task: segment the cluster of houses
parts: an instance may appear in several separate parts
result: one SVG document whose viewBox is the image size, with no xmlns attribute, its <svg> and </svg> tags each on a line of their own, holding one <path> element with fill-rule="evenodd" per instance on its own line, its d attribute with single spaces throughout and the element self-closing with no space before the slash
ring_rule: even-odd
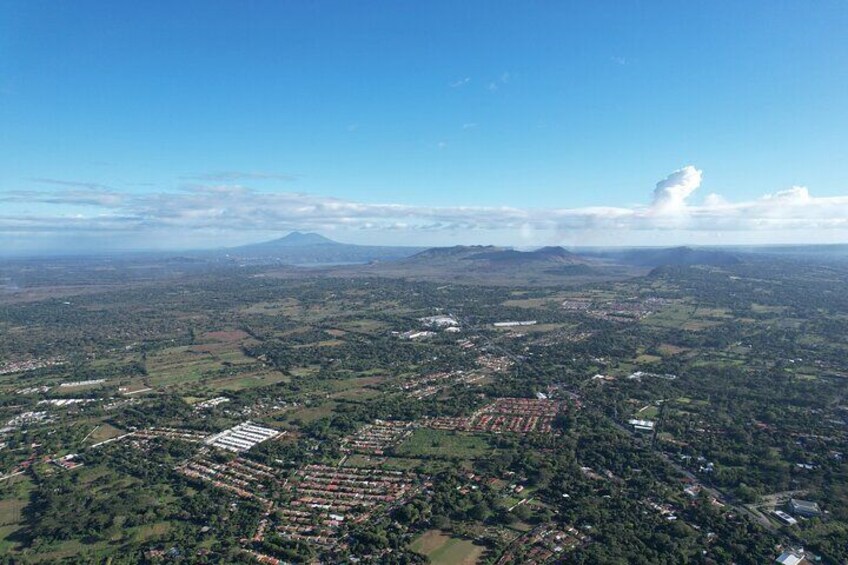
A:
<svg viewBox="0 0 848 565">
<path fill-rule="evenodd" d="M 418 340 L 435 336 L 438 331 L 450 333 L 459 333 L 461 329 L 457 320 L 451 316 L 445 315 L 437 315 L 435 316 L 423 317 L 418 319 L 424 329 L 415 329 L 404 332 L 392 332 L 392 334 L 403 339 L 412 340 Z"/>
<path fill-rule="evenodd" d="M 176 468 L 178 472 L 193 479 L 206 482 L 244 498 L 254 499 L 264 506 L 265 512 L 255 533 L 248 542 L 261 542 L 270 530 L 288 539 L 304 541 L 323 547 L 336 547 L 343 541 L 336 535 L 339 526 L 347 522 L 361 523 L 374 513 L 407 499 L 422 486 L 422 482 L 415 474 L 376 468 L 344 467 L 314 464 L 302 467 L 288 480 L 275 469 L 240 456 L 225 462 L 214 459 L 209 448 L 204 447 L 200 453 Z M 346 439 L 345 450 L 352 452 L 379 453 L 403 439 L 413 428 L 409 422 L 376 422 Z M 280 433 L 247 422 L 218 434 L 200 438 L 206 445 L 230 451 L 243 451 L 247 443 L 261 438 L 270 439 Z M 184 431 L 161 429 L 144 431 L 151 437 L 169 437 L 196 442 L 199 438 L 181 435 Z M 270 495 L 271 490 L 282 493 L 286 503 L 276 504 Z M 253 557 L 274 559 L 257 553 Z"/>
<path fill-rule="evenodd" d="M 553 430 L 553 422 L 558 413 L 565 408 L 564 402 L 559 400 L 544 399 L 510 398 L 499 398 L 467 417 L 437 417 L 426 420 L 424 424 L 431 428 L 456 431 L 473 431 L 499 433 L 505 432 L 524 433 L 540 432 L 550 434 Z"/>
<path fill-rule="evenodd" d="M 298 470 L 293 478 L 283 486 L 291 498 L 276 514 L 278 520 L 274 529 L 282 536 L 295 540 L 307 541 L 325 546 L 337 545 L 340 540 L 332 534 L 344 523 L 362 523 L 376 512 L 385 510 L 406 500 L 416 492 L 421 482 L 419 478 L 411 473 L 375 468 L 341 467 L 313 464 Z"/>
<path fill-rule="evenodd" d="M 348 453 L 352 452 L 373 455 L 382 455 L 389 449 L 397 445 L 411 434 L 415 427 L 412 422 L 376 420 L 373 424 L 366 425 L 342 442 L 342 450 Z"/>
<path fill-rule="evenodd" d="M 207 433 L 195 430 L 166 427 L 153 427 L 132 432 L 131 436 L 140 439 L 147 440 L 161 438 L 184 441 L 191 443 L 202 443 L 209 437 Z"/>
<path fill-rule="evenodd" d="M 495 373 L 504 372 L 510 369 L 514 365 L 514 361 L 505 356 L 497 356 L 489 354 L 485 354 L 479 356 L 476 360 L 479 366 Z"/>
<path fill-rule="evenodd" d="M 252 418 L 265 416 L 269 414 L 288 409 L 295 409 L 299 404 L 295 402 L 292 403 L 280 397 L 262 397 L 253 402 L 251 405 L 242 405 L 237 408 L 225 407 L 222 409 L 222 413 L 227 416 Z"/>
<path fill-rule="evenodd" d="M 564 554 L 590 541 L 589 537 L 572 526 L 543 525 L 523 535 L 510 545 L 497 562 L 497 565 L 508 565 L 514 563 L 534 564 L 561 563 Z"/>
<path fill-rule="evenodd" d="M 628 300 L 597 302 L 586 300 L 565 300 L 562 304 L 563 309 L 574 312 L 583 312 L 600 319 L 617 319 L 638 320 L 654 313 L 670 302 L 666 299 L 654 297 L 634 298 Z"/>
<path fill-rule="evenodd" d="M 186 476 L 194 479 L 212 483 L 216 487 L 231 491 L 241 497 L 254 499 L 262 503 L 269 510 L 271 504 L 267 497 L 269 492 L 268 483 L 279 482 L 276 471 L 271 467 L 240 457 L 222 463 L 214 461 L 205 452 L 177 467 L 177 471 Z"/>
<path fill-rule="evenodd" d="M 423 399 L 434 395 L 447 387 L 459 384 L 471 384 L 484 379 L 486 375 L 478 371 L 460 371 L 438 372 L 407 380 L 400 385 L 401 389 L 409 396 L 416 399 Z"/>
<path fill-rule="evenodd" d="M 666 520 L 669 521 L 675 521 L 678 519 L 676 510 L 670 503 L 661 503 L 651 500 L 644 501 L 647 505 L 647 506 L 656 512 Z"/>
<path fill-rule="evenodd" d="M 199 410 L 210 409 L 225 403 L 230 402 L 230 400 L 228 397 L 220 396 L 214 398 L 203 401 L 195 405 L 194 408 L 197 412 Z"/>
<path fill-rule="evenodd" d="M 23 361 L 9 362 L 0 365 L 0 375 L 26 372 L 52 366 L 61 365 L 65 362 L 60 358 L 50 358 L 52 359 L 40 360 L 36 359 Z"/>
<path fill-rule="evenodd" d="M 457 385 L 468 385 L 480 382 L 489 375 L 506 371 L 513 366 L 514 361 L 505 356 L 498 356 L 487 353 L 483 353 L 476 358 L 479 369 L 468 371 L 457 370 L 433 373 L 406 380 L 400 386 L 409 396 L 420 400 L 432 396 L 450 386 Z M 462 340 L 467 349 L 477 347 L 471 340 Z"/>
<path fill-rule="evenodd" d="M 431 396 L 451 384 L 463 371 L 452 371 L 450 372 L 441 372 L 433 373 L 417 377 L 407 380 L 400 384 L 400 388 L 409 396 L 418 399 L 422 399 Z"/>
<path fill-rule="evenodd" d="M 8 421 L 4 427 L 0 429 L 0 434 L 11 432 L 19 428 L 39 423 L 45 423 L 51 419 L 47 411 L 28 411 L 17 415 Z"/>
<path fill-rule="evenodd" d="M 565 310 L 573 312 L 587 312 L 591 310 L 593 306 L 593 302 L 590 300 L 579 300 L 569 299 L 565 300 L 561 303 L 561 307 Z"/>
</svg>

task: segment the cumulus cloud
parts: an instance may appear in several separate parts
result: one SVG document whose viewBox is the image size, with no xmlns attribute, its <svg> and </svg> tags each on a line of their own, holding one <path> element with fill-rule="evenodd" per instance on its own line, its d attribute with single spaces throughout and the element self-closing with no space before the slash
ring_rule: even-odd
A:
<svg viewBox="0 0 848 565">
<path fill-rule="evenodd" d="M 652 210 L 658 214 L 678 214 L 686 209 L 686 199 L 700 187 L 703 172 L 690 165 L 672 173 L 656 184 L 653 196 Z"/>
<path fill-rule="evenodd" d="M 749 200 L 733 201 L 717 194 L 710 194 L 700 203 L 693 203 L 702 180 L 702 171 L 687 165 L 658 182 L 645 206 L 554 208 L 415 206 L 398 203 L 364 203 L 351 200 L 293 192 L 260 191 L 238 183 L 221 182 L 192 184 L 171 192 L 121 193 L 108 189 L 85 189 L 18 191 L 0 193 L 0 223 L 0 233 L 130 233 L 139 234 L 215 230 L 219 232 L 278 232 L 288 230 L 365 230 L 391 232 L 465 232 L 512 233 L 527 240 L 534 231 L 559 234 L 563 237 L 593 231 L 632 233 L 650 231 L 734 233 L 770 230 L 848 230 L 848 196 L 816 197 L 806 187 L 793 187 Z M 68 206 L 94 206 L 95 212 L 68 216 Z M 22 213 L 20 204 L 39 204 L 39 213 Z"/>
</svg>

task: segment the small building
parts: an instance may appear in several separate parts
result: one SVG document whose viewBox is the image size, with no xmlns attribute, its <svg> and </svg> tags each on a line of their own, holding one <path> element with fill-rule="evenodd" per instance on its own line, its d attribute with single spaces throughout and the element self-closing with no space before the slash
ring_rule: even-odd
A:
<svg viewBox="0 0 848 565">
<path fill-rule="evenodd" d="M 655 424 L 653 421 L 637 419 L 632 419 L 627 422 L 637 431 L 652 432 L 654 431 Z"/>
<path fill-rule="evenodd" d="M 805 559 L 805 555 L 803 550 L 790 549 L 790 550 L 785 551 L 775 559 L 775 563 L 782 565 L 799 565 L 803 563 Z"/>
<path fill-rule="evenodd" d="M 696 483 L 688 487 L 684 488 L 684 493 L 688 496 L 692 498 L 697 498 L 703 489 L 701 485 Z"/>
<path fill-rule="evenodd" d="M 789 499 L 788 508 L 791 513 L 798 516 L 809 517 L 816 517 L 821 516 L 822 512 L 818 504 L 815 502 L 798 499 Z"/>
<path fill-rule="evenodd" d="M 536 324 L 538 322 L 535 320 L 526 320 L 522 321 L 514 321 L 496 322 L 492 325 L 499 328 L 508 327 L 531 326 Z"/>
<path fill-rule="evenodd" d="M 780 521 L 787 525 L 792 526 L 797 524 L 797 520 L 785 512 L 780 510 L 774 510 L 773 513 Z"/>
<path fill-rule="evenodd" d="M 400 337 L 405 339 L 414 340 L 424 338 L 428 338 L 432 336 L 436 335 L 435 332 L 429 331 L 419 331 L 413 330 L 400 334 Z"/>
<path fill-rule="evenodd" d="M 445 328 L 450 327 L 457 326 L 460 324 L 452 316 L 444 315 L 438 315 L 436 316 L 432 316 L 419 318 L 420 322 L 427 327 Z"/>
</svg>

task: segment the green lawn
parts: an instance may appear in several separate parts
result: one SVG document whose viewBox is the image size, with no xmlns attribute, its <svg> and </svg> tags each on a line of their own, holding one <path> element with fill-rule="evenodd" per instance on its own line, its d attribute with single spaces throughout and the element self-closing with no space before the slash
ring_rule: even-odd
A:
<svg viewBox="0 0 848 565">
<path fill-rule="evenodd" d="M 479 561 L 486 548 L 464 539 L 451 537 L 438 530 L 429 530 L 413 541 L 410 547 L 413 551 L 427 556 L 430 562 L 435 565 L 473 565 Z"/>
<path fill-rule="evenodd" d="M 485 437 L 480 435 L 421 428 L 413 433 L 405 442 L 398 447 L 397 454 L 404 457 L 439 457 L 457 459 L 475 459 L 491 454 L 493 449 Z"/>
</svg>

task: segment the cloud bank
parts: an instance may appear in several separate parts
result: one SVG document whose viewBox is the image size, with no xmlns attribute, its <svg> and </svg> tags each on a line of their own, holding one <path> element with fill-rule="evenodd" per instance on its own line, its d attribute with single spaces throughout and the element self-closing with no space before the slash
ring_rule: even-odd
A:
<svg viewBox="0 0 848 565">
<path fill-rule="evenodd" d="M 692 202 L 702 182 L 702 171 L 687 165 L 658 182 L 647 204 L 624 207 L 592 207 L 540 209 L 512 207 L 455 207 L 413 206 L 400 203 L 368 204 L 345 199 L 294 192 L 268 192 L 229 182 L 187 185 L 178 191 L 123 193 L 95 183 L 51 183 L 62 188 L 51 190 L 22 190 L 0 193 L 0 232 L 6 235 L 47 234 L 119 234 L 142 237 L 147 233 L 187 233 L 208 230 L 219 232 L 284 232 L 288 230 L 402 232 L 473 232 L 526 234 L 543 231 L 574 241 L 581 232 L 593 230 L 631 232 L 659 231 L 729 233 L 796 230 L 848 230 L 848 196 L 816 197 L 799 185 L 754 199 L 735 202 L 716 194 L 709 194 L 698 203 Z M 224 181 L 249 180 L 263 174 L 223 173 L 207 178 Z"/>
</svg>

